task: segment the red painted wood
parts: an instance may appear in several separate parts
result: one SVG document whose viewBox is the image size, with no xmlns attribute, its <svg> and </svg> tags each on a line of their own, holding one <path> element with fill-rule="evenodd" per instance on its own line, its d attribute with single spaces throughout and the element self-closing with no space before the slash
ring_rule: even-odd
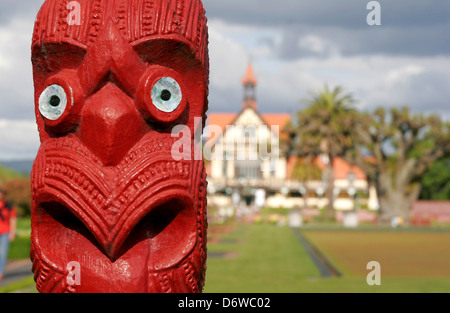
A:
<svg viewBox="0 0 450 313">
<path fill-rule="evenodd" d="M 194 124 L 194 118 L 206 118 L 209 68 L 206 20 L 201 0 L 79 0 L 79 13 L 67 8 L 68 0 L 46 0 L 38 14 L 33 35 L 32 50 L 36 113 L 41 143 L 32 171 L 32 247 L 31 256 L 37 288 L 40 292 L 201 292 L 204 284 L 206 255 L 206 178 L 203 160 L 194 160 L 194 134 L 201 125 Z M 180 124 L 187 125 L 192 133 L 191 157 L 179 160 L 172 158 L 171 147 L 177 139 L 171 136 L 172 127 Z M 154 86 L 167 80 L 167 76 L 179 83 L 171 89 L 171 97 Z M 80 25 L 68 25 L 67 16 L 80 13 Z M 169 106 L 169 110 L 163 109 L 158 103 Z M 152 98 L 153 89 L 159 92 Z M 177 101 L 176 92 L 182 93 Z"/>
</svg>

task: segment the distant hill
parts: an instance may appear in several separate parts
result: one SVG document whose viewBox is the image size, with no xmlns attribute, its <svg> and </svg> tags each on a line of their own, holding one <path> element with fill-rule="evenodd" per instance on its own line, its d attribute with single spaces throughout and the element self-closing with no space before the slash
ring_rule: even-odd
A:
<svg viewBox="0 0 450 313">
<path fill-rule="evenodd" d="M 0 185 L 4 183 L 6 181 L 17 178 L 21 178 L 25 176 L 25 175 L 18 172 L 14 170 L 6 168 L 0 165 Z"/>
<path fill-rule="evenodd" d="M 33 161 L 34 160 L 22 160 L 18 161 L 0 161 L 0 176 L 5 170 L 6 175 L 14 175 L 21 176 L 25 175 L 28 176 L 31 172 Z M 8 173 L 8 171 L 12 172 L 13 173 Z"/>
</svg>

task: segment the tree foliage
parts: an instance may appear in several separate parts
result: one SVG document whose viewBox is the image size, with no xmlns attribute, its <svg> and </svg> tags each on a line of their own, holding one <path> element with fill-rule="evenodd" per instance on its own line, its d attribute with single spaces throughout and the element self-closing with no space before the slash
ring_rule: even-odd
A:
<svg viewBox="0 0 450 313">
<path fill-rule="evenodd" d="M 432 164 L 428 171 L 425 172 L 421 181 L 422 188 L 418 199 L 427 200 L 450 200 L 450 157 L 446 157 L 439 160 Z"/>
<path fill-rule="evenodd" d="M 418 198 L 420 191 L 422 178 L 424 174 L 436 160 L 441 158 L 450 151 L 450 130 L 449 123 L 445 123 L 437 115 L 427 116 L 419 114 L 411 114 L 408 108 L 404 107 L 399 109 L 395 108 L 391 109 L 387 112 L 384 108 L 378 108 L 371 114 L 365 114 L 366 123 L 359 125 L 355 130 L 359 140 L 357 148 L 353 152 L 357 163 L 366 173 L 375 185 L 380 205 L 380 214 L 382 221 L 388 221 L 391 217 L 400 216 L 407 221 L 409 217 L 409 211 L 413 202 Z M 369 153 L 372 157 L 366 157 Z"/>
<path fill-rule="evenodd" d="M 334 216 L 334 210 L 333 206 L 334 200 L 334 178 L 333 161 L 335 157 L 342 156 L 346 154 L 348 150 L 353 149 L 354 145 L 354 124 L 358 122 L 359 114 L 353 107 L 355 101 L 351 95 L 344 92 L 343 88 L 338 86 L 333 89 L 326 87 L 314 94 L 307 102 L 308 107 L 297 114 L 298 126 L 294 129 L 290 129 L 291 137 L 290 145 L 292 153 L 302 156 L 314 156 L 323 155 L 327 156 L 328 163 L 324 171 L 324 176 L 326 180 L 326 196 L 328 200 L 327 216 L 330 217 Z"/>
<path fill-rule="evenodd" d="M 5 192 L 6 196 L 6 200 L 12 203 L 18 211 L 19 216 L 30 216 L 31 212 L 31 184 L 29 178 L 15 178 L 7 181 L 3 184 L 3 188 Z"/>
<path fill-rule="evenodd" d="M 444 121 L 437 115 L 412 114 L 407 107 L 387 109 L 380 107 L 369 113 L 360 113 L 353 108 L 354 100 L 350 94 L 345 94 L 340 86 L 331 90 L 327 86 L 308 100 L 308 107 L 297 114 L 298 125 L 289 125 L 283 130 L 290 135 L 281 147 L 286 155 L 308 156 L 327 155 L 329 160 L 325 174 L 327 185 L 326 195 L 329 200 L 328 214 L 332 213 L 334 180 L 332 165 L 332 160 L 340 155 L 348 161 L 359 166 L 365 173 L 370 184 L 375 185 L 380 208 L 381 221 L 388 221 L 395 216 L 401 216 L 408 222 L 411 204 L 417 200 L 423 183 L 422 195 L 431 198 L 447 199 L 450 187 L 449 159 L 447 161 L 437 162 L 444 157 L 450 157 L 450 123 Z"/>
<path fill-rule="evenodd" d="M 291 176 L 291 178 L 300 181 L 304 182 L 316 180 L 321 180 L 322 176 L 322 172 L 321 169 L 308 158 L 300 158 L 295 162 Z"/>
<path fill-rule="evenodd" d="M 0 165 L 0 187 L 5 190 L 6 200 L 10 202 L 15 206 L 18 211 L 18 214 L 22 216 L 30 216 L 31 206 L 31 186 L 30 179 L 26 177 L 26 176 L 11 169 L 6 168 Z"/>
</svg>

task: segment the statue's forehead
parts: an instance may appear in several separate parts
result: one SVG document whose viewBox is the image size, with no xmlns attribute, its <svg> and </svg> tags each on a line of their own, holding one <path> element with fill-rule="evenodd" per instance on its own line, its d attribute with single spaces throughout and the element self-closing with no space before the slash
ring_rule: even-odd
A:
<svg viewBox="0 0 450 313">
<path fill-rule="evenodd" d="M 197 59 L 201 62 L 205 62 L 207 51 L 207 27 L 203 6 L 199 0 L 82 0 L 75 1 L 64 0 L 47 0 L 43 5 L 36 19 L 32 47 L 42 46 L 43 43 L 66 43 L 85 49 L 90 45 L 95 44 L 97 38 L 104 29 L 104 25 L 112 19 L 121 34 L 133 46 L 157 39 L 166 39 L 181 42 L 188 46 Z"/>
</svg>

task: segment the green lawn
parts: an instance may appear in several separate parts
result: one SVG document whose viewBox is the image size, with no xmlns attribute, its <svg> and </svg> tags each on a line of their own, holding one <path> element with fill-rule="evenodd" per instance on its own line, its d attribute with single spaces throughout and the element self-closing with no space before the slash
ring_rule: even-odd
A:
<svg viewBox="0 0 450 313">
<path fill-rule="evenodd" d="M 446 254 L 450 254 L 448 247 L 450 233 L 437 232 L 349 231 L 344 230 L 324 231 L 303 231 L 307 238 L 319 247 L 344 275 L 340 277 L 328 278 L 320 278 L 318 272 L 290 229 L 273 225 L 263 224 L 259 225 L 241 225 L 226 238 L 238 238 L 238 242 L 233 244 L 223 243 L 211 243 L 207 246 L 210 252 L 225 251 L 235 251 L 235 257 L 225 259 L 209 258 L 205 292 L 238 292 L 273 293 L 334 292 L 450 292 L 450 277 L 445 273 L 439 272 L 443 263 L 449 260 L 441 253 L 446 249 Z M 370 271 L 365 269 L 368 261 L 380 259 L 381 267 L 381 286 L 369 286 L 366 282 L 366 276 Z M 404 260 L 408 260 L 408 265 L 403 270 L 402 275 L 396 276 L 389 264 L 389 260 L 398 265 Z M 429 266 L 428 271 L 417 272 L 414 262 L 419 266 Z M 435 273 L 442 273 L 441 277 Z"/>
<path fill-rule="evenodd" d="M 404 230 L 400 231 L 388 230 L 381 231 L 377 230 L 335 230 L 303 231 L 304 235 L 324 252 L 346 276 L 362 277 L 367 275 L 366 265 L 370 261 L 376 261 L 380 263 L 383 277 L 421 277 L 428 278 L 433 277 L 450 279 L 450 232 Z"/>
<path fill-rule="evenodd" d="M 215 233 L 212 226 L 210 232 L 211 236 L 208 240 L 208 254 L 205 293 L 255 293 L 354 292 L 450 292 L 450 242 L 450 231 L 402 231 L 363 229 L 352 230 L 338 229 L 320 230 L 302 229 L 304 236 L 321 250 L 342 273 L 343 277 L 321 278 L 318 271 L 290 228 L 282 226 L 263 224 L 238 224 L 228 232 Z M 370 271 L 365 269 L 367 262 L 372 260 L 380 261 L 381 267 L 381 286 L 369 286 L 366 282 L 366 276 Z M 25 233 L 14 242 L 11 248 L 11 256 L 19 258 L 29 258 L 29 237 Z M 33 288 L 25 288 L 29 285 L 33 286 L 34 282 L 30 278 L 17 284 L 0 290 L 0 292 L 10 292 L 18 289 L 24 292 L 33 292 Z"/>
<path fill-rule="evenodd" d="M 342 288 L 346 291 L 407 292 L 450 292 L 450 232 L 430 229 L 378 230 L 380 229 L 350 230 L 340 229 L 342 230 L 317 230 L 303 231 L 304 235 L 326 255 L 341 271 L 345 275 L 340 280 Z M 355 289 L 354 281 L 365 280 L 367 275 L 370 271 L 365 268 L 369 261 L 378 261 L 381 268 L 381 286 L 371 286 L 365 285 L 363 289 Z M 332 287 L 333 283 L 323 284 L 326 289 Z"/>
<path fill-rule="evenodd" d="M 31 229 L 31 223 L 30 218 L 19 218 L 17 221 L 17 234 L 15 240 L 11 243 L 8 258 L 13 260 L 28 259 L 30 256 L 31 241 L 30 237 Z"/>
<path fill-rule="evenodd" d="M 317 279 L 319 274 L 306 252 L 302 248 L 289 228 L 263 224 L 241 225 L 229 235 L 225 236 L 226 242 L 230 242 L 230 239 L 237 239 L 236 243 L 208 243 L 208 253 L 232 251 L 236 254 L 230 258 L 215 258 L 209 257 L 207 263 L 208 267 L 204 292 L 225 292 L 295 292 L 305 290 L 303 285 L 305 281 Z"/>
</svg>

